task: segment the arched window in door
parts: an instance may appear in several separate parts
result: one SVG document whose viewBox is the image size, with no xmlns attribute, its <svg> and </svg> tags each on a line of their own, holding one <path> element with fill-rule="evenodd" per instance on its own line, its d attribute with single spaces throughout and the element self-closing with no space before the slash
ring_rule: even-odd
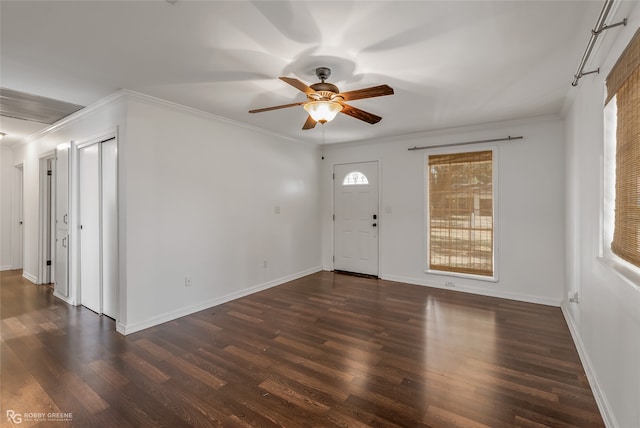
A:
<svg viewBox="0 0 640 428">
<path fill-rule="evenodd" d="M 352 171 L 346 175 L 343 181 L 342 185 L 346 186 L 355 185 L 368 185 L 369 182 L 366 176 L 362 173 L 358 171 Z"/>
</svg>

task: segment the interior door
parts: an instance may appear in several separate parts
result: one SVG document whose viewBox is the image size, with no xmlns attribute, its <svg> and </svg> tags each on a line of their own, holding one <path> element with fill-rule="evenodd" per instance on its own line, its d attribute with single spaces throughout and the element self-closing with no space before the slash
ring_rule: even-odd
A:
<svg viewBox="0 0 640 428">
<path fill-rule="evenodd" d="M 69 222 L 69 143 L 59 145 L 56 149 L 56 173 L 55 177 L 56 187 L 55 222 L 57 230 L 68 230 Z"/>
<path fill-rule="evenodd" d="M 42 283 L 48 284 L 53 282 L 53 275 L 52 262 L 54 258 L 55 250 L 54 239 L 55 241 L 55 231 L 53 225 L 53 215 L 54 217 L 53 206 L 54 202 L 53 199 L 54 195 L 53 182 L 53 174 L 54 172 L 52 159 L 46 159 L 46 165 L 45 208 L 45 220 L 43 223 L 44 229 L 42 236 L 44 240 L 44 252 L 45 266 L 44 275 Z"/>
<path fill-rule="evenodd" d="M 341 164 L 334 166 L 334 207 L 335 211 L 334 232 L 334 269 L 356 273 L 378 276 L 378 230 L 379 226 L 378 207 L 378 162 L 364 162 L 362 163 Z"/>
<path fill-rule="evenodd" d="M 56 151 L 55 174 L 55 231 L 56 235 L 55 262 L 55 290 L 61 295 L 69 297 L 69 277 L 68 273 L 69 267 L 69 149 L 69 143 L 57 146 Z"/>
<path fill-rule="evenodd" d="M 24 202 L 23 198 L 24 192 L 24 173 L 23 166 L 21 165 L 16 168 L 16 200 L 15 223 L 15 234 L 16 238 L 14 241 L 13 256 L 12 269 L 23 269 L 24 241 Z"/>
<path fill-rule="evenodd" d="M 68 288 L 69 258 L 69 236 L 67 230 L 57 230 L 55 244 L 56 244 L 55 253 L 56 254 L 55 261 L 55 286 L 56 292 L 64 296 L 68 296 L 69 294 Z"/>
<path fill-rule="evenodd" d="M 95 144 L 78 149 L 79 169 L 79 188 L 80 260 L 80 300 L 82 305 L 98 313 L 102 313 L 101 301 L 100 240 L 100 167 L 99 144 Z"/>
<path fill-rule="evenodd" d="M 116 320 L 118 304 L 118 280 L 117 276 L 118 238 L 117 207 L 117 147 L 115 138 L 100 144 L 101 148 L 101 179 L 102 231 L 102 310 L 104 314 Z"/>
</svg>

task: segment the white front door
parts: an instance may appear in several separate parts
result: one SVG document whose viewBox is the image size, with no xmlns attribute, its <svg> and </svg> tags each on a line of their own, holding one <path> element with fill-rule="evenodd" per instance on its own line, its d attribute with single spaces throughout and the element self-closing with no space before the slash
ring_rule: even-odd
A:
<svg viewBox="0 0 640 428">
<path fill-rule="evenodd" d="M 379 225 L 378 202 L 378 162 L 369 162 L 334 165 L 334 207 L 335 211 L 334 234 L 334 269 L 338 270 L 377 276 L 378 272 L 378 231 Z"/>
</svg>

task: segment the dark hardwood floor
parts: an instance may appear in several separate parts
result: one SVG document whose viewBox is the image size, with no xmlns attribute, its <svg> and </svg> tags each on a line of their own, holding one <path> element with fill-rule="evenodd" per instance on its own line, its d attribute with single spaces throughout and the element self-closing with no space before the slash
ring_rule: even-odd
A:
<svg viewBox="0 0 640 428">
<path fill-rule="evenodd" d="M 156 426 L 361 427 L 515 427 L 600 427 L 604 426 L 561 311 L 556 308 L 378 280 L 322 272 L 125 337 L 115 332 L 114 322 L 81 307 L 70 307 L 52 296 L 50 288 L 34 285 L 21 278 L 19 270 L 1 272 L 1 426 L 12 426 L 7 414 L 23 418 L 19 426 L 138 427 Z"/>
</svg>

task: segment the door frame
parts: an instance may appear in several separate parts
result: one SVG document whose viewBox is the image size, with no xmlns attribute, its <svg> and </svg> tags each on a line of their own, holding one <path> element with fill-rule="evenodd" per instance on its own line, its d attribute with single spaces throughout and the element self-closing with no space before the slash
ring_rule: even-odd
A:
<svg viewBox="0 0 640 428">
<path fill-rule="evenodd" d="M 336 229 L 335 224 L 335 208 L 336 204 L 335 179 L 335 169 L 336 165 L 346 165 L 373 162 L 377 162 L 378 184 L 377 182 L 378 198 L 377 202 L 378 210 L 378 246 L 377 244 L 378 261 L 377 276 L 381 278 L 382 254 L 380 242 L 382 237 L 381 214 L 380 210 L 381 202 L 381 191 L 382 167 L 381 169 L 382 162 L 380 158 L 374 158 L 376 159 L 362 160 L 356 160 L 345 162 L 332 162 L 331 169 L 332 178 L 331 183 L 331 192 L 332 196 L 331 201 L 331 214 L 332 218 L 331 223 L 331 247 L 332 251 L 331 266 L 331 270 L 335 272 L 335 233 Z"/>
<path fill-rule="evenodd" d="M 13 173 L 13 199 L 12 222 L 12 240 L 11 263 L 11 269 L 15 270 L 19 269 L 23 269 L 23 277 L 24 275 L 24 198 L 24 163 L 14 164 Z"/>
<path fill-rule="evenodd" d="M 55 159 L 57 151 L 53 150 L 41 154 L 39 158 L 39 227 L 38 240 L 38 277 L 37 284 L 53 283 L 55 279 L 55 234 L 56 230 L 55 225 L 55 182 L 56 164 Z M 51 160 L 51 168 L 52 174 L 49 182 L 47 164 Z M 51 264 L 47 266 L 47 251 L 50 250 L 50 256 Z M 47 234 L 49 239 L 49 250 L 47 247 Z M 46 190 L 48 185 L 50 185 L 50 191 Z M 49 273 L 47 276 L 47 267 L 49 268 Z"/>
</svg>

